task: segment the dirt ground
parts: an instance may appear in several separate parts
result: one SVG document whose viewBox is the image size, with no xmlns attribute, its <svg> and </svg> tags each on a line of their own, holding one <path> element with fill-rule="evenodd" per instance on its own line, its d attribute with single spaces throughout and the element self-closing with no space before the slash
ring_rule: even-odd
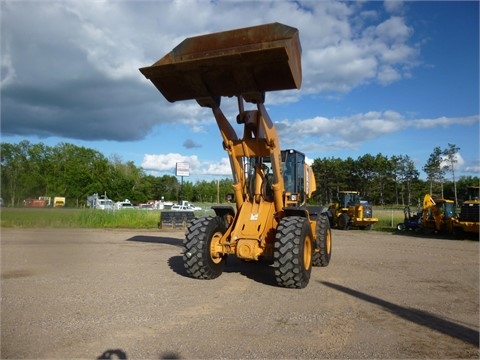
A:
<svg viewBox="0 0 480 360">
<path fill-rule="evenodd" d="M 151 230 L 95 230 L 1 229 L 1 359 L 60 359 L 168 359 L 239 359 L 416 358 L 479 358 L 479 242 L 389 234 L 372 231 L 333 231 L 333 247 L 331 263 L 327 268 L 313 268 L 309 285 L 301 290 L 275 287 L 272 268 L 262 263 L 246 263 L 230 257 L 225 272 L 216 280 L 194 280 L 186 275 L 181 258 L 183 231 Z"/>
</svg>

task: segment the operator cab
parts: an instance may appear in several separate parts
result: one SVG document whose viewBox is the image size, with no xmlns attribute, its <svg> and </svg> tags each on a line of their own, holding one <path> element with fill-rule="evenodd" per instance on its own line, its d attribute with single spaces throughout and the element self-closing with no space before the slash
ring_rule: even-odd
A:
<svg viewBox="0 0 480 360">
<path fill-rule="evenodd" d="M 285 194 L 287 197 L 287 201 L 290 200 L 302 205 L 305 200 L 304 178 L 305 174 L 304 168 L 305 160 L 305 155 L 302 153 L 292 149 L 281 151 L 282 161 L 282 171 L 284 182 Z"/>
<path fill-rule="evenodd" d="M 359 194 L 355 192 L 356 193 L 350 192 L 345 192 L 343 193 L 339 193 L 339 202 L 341 207 L 344 208 L 348 208 L 361 203 L 360 202 Z"/>
<path fill-rule="evenodd" d="M 305 158 L 305 154 L 292 149 L 281 151 L 281 166 L 280 173 L 284 181 L 284 186 L 285 206 L 298 206 L 306 200 L 305 195 L 305 169 L 304 171 Z M 272 186 L 275 180 L 275 172 L 272 166 L 272 160 L 268 157 L 252 157 L 245 159 L 245 176 L 247 180 L 248 193 L 250 197 L 254 197 L 259 188 L 264 201 L 273 201 L 273 190 Z M 261 181 L 261 186 L 257 187 L 257 181 Z"/>
</svg>

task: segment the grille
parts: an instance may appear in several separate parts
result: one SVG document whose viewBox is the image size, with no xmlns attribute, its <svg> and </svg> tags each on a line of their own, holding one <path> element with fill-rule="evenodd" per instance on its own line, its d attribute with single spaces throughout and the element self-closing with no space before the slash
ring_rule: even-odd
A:
<svg viewBox="0 0 480 360">
<path fill-rule="evenodd" d="M 469 221 L 478 222 L 480 217 L 479 212 L 479 204 L 463 204 L 461 210 L 460 219 L 463 221 Z"/>
</svg>

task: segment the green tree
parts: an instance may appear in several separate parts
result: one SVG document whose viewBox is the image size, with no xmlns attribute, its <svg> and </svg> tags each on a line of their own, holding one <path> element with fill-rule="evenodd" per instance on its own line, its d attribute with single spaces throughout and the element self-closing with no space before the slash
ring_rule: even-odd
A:
<svg viewBox="0 0 480 360">
<path fill-rule="evenodd" d="M 448 148 L 443 150 L 442 154 L 445 156 L 445 163 L 442 168 L 448 171 L 452 174 L 452 180 L 454 189 L 455 205 L 458 206 L 458 202 L 456 185 L 455 174 L 455 165 L 458 161 L 458 153 L 460 149 L 460 148 L 453 144 L 448 143 Z"/>
<path fill-rule="evenodd" d="M 442 165 L 442 158 L 443 152 L 440 147 L 435 147 L 433 151 L 430 155 L 426 163 L 423 167 L 423 171 L 427 174 L 427 179 L 430 185 L 430 195 L 433 195 L 434 189 L 434 184 L 439 182 L 441 186 L 442 198 L 443 196 L 443 185 L 445 172 L 441 165 Z"/>
<path fill-rule="evenodd" d="M 315 175 L 317 189 L 314 195 L 314 199 L 320 204 L 327 204 L 332 202 L 335 196 L 336 191 L 347 188 L 349 186 L 347 180 L 349 177 L 347 166 L 348 166 L 347 162 L 338 158 L 332 158 L 315 159 L 312 165 L 312 169 Z M 352 162 L 353 159 L 349 158 Z"/>
<path fill-rule="evenodd" d="M 401 186 L 401 191 L 400 193 L 402 201 L 402 205 L 405 206 L 405 195 L 407 199 L 406 202 L 410 206 L 412 203 L 412 192 L 413 190 L 412 185 L 414 181 L 418 180 L 419 174 L 418 170 L 416 170 L 413 160 L 407 155 L 402 155 L 394 157 L 395 164 L 395 168 L 394 173 L 395 173 L 396 183 L 399 183 Z"/>
</svg>

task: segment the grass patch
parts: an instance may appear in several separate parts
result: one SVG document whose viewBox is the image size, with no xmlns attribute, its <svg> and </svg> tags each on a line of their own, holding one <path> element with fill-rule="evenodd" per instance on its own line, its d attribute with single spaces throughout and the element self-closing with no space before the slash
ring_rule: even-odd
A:
<svg viewBox="0 0 480 360">
<path fill-rule="evenodd" d="M 390 232 L 396 228 L 398 223 L 404 223 L 404 215 L 403 210 L 393 209 L 382 209 L 374 208 L 373 216 L 378 218 L 378 222 L 373 226 L 374 230 L 381 231 Z"/>
<path fill-rule="evenodd" d="M 54 208 L 1 208 L 0 212 L 1 224 L 2 228 L 24 227 L 25 228 L 120 228 L 143 229 L 153 229 L 158 227 L 161 211 L 141 210 L 131 210 L 107 211 L 88 209 Z M 398 223 L 403 222 L 404 218 L 403 211 L 396 209 L 382 209 L 374 208 L 374 216 L 379 219 L 378 223 L 374 225 L 373 230 L 380 231 L 390 232 L 395 229 Z M 197 216 L 213 213 L 211 210 L 206 210 L 198 212 Z M 205 209 L 209 209 L 208 205 Z"/>
<path fill-rule="evenodd" d="M 161 211 L 130 210 L 116 211 L 107 211 L 88 209 L 71 209 L 65 208 L 61 209 L 45 208 L 40 209 L 24 208 L 2 208 L 0 214 L 2 228 L 14 228 L 18 227 L 31 228 L 122 228 L 143 229 L 158 228 L 158 224 Z"/>
</svg>

